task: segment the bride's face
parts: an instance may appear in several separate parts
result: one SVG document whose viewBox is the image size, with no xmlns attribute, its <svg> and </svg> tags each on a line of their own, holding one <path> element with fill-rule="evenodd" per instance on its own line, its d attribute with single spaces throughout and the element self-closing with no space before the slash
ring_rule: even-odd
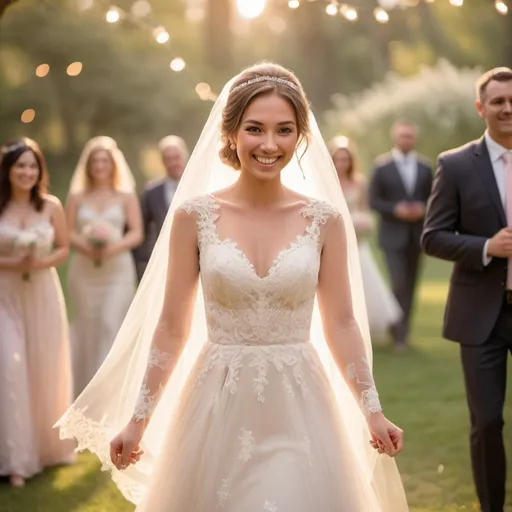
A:
<svg viewBox="0 0 512 512">
<path fill-rule="evenodd" d="M 100 149 L 95 151 L 90 155 L 89 162 L 90 176 L 94 184 L 102 184 L 113 181 L 114 165 L 110 153 L 106 150 Z"/>
<path fill-rule="evenodd" d="M 286 166 L 293 156 L 299 137 L 295 112 L 291 105 L 285 100 L 275 94 L 271 94 L 258 97 L 252 101 L 244 113 L 236 137 L 237 154 L 241 164 L 241 172 L 247 172 L 259 179 L 270 180 L 279 176 L 282 169 Z"/>
</svg>

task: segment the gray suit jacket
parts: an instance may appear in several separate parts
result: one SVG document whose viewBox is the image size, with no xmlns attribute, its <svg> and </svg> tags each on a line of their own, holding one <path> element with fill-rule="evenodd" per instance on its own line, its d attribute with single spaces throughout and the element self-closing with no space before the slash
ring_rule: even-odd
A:
<svg viewBox="0 0 512 512">
<path fill-rule="evenodd" d="M 144 241 L 138 248 L 133 251 L 139 282 L 142 277 L 167 214 L 169 206 L 167 203 L 165 195 L 165 178 L 151 183 L 145 188 L 140 197 L 140 201 L 143 219 L 144 235 Z"/>
<path fill-rule="evenodd" d="M 418 156 L 417 180 L 412 194 L 408 193 L 392 156 L 388 153 L 379 157 L 375 160 L 372 174 L 369 185 L 369 206 L 378 213 L 380 217 L 378 232 L 378 239 L 380 247 L 385 250 L 403 250 L 411 244 L 416 244 L 420 252 L 420 240 L 423 221 L 419 221 L 415 223 L 406 222 L 396 218 L 393 214 L 396 205 L 402 201 L 420 201 L 426 203 L 430 194 L 432 183 L 432 168 L 424 158 Z"/>
<path fill-rule="evenodd" d="M 432 194 L 428 206 L 422 238 L 422 245 L 426 253 L 432 256 L 454 262 L 445 314 L 443 334 L 447 339 L 469 345 L 483 344 L 489 336 L 496 322 L 502 306 L 507 274 L 507 259 L 493 258 L 488 266 L 483 266 L 483 249 L 486 241 L 507 225 L 505 214 L 485 140 L 483 138 L 439 156 Z"/>
</svg>

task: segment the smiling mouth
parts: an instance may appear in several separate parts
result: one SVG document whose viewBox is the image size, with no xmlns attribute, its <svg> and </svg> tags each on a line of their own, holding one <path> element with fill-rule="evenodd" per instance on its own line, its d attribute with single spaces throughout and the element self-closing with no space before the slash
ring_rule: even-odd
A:
<svg viewBox="0 0 512 512">
<path fill-rule="evenodd" d="M 269 166 L 275 164 L 278 160 L 281 157 L 275 157 L 271 158 L 254 155 L 254 157 L 260 164 Z"/>
</svg>

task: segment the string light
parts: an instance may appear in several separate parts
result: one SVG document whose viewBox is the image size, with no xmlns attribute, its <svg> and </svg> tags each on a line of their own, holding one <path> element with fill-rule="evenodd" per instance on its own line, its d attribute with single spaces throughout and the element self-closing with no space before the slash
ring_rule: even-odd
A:
<svg viewBox="0 0 512 512">
<path fill-rule="evenodd" d="M 160 44 L 164 44 L 168 42 L 170 38 L 170 34 L 166 31 L 164 27 L 160 26 L 153 30 L 153 35 L 158 43 Z"/>
<path fill-rule="evenodd" d="M 351 7 L 347 5 L 342 5 L 340 8 L 340 12 L 347 20 L 352 21 L 356 21 L 358 18 L 358 14 L 355 8 Z"/>
<path fill-rule="evenodd" d="M 337 4 L 333 2 L 333 3 L 328 4 L 325 9 L 327 14 L 331 16 L 335 16 L 338 12 L 338 8 Z"/>
<path fill-rule="evenodd" d="M 258 17 L 262 14 L 265 9 L 266 5 L 266 0 L 237 0 L 237 9 L 240 15 L 245 18 L 250 19 L 254 19 Z"/>
<path fill-rule="evenodd" d="M 376 8 L 374 11 L 374 16 L 377 22 L 382 23 L 387 23 L 389 20 L 389 16 L 387 12 L 384 9 L 380 8 Z"/>
<path fill-rule="evenodd" d="M 499 13 L 504 15 L 508 13 L 508 8 L 507 4 L 504 1 L 500 0 L 496 0 L 495 3 L 495 7 L 496 9 Z"/>
<path fill-rule="evenodd" d="M 93 0 L 76 0 L 76 2 L 78 9 L 84 11 L 89 9 L 92 8 L 93 4 Z"/>
<path fill-rule="evenodd" d="M 50 70 L 50 66 L 47 64 L 39 64 L 41 65 L 37 66 L 35 73 L 37 77 L 42 78 L 46 76 L 49 72 Z"/>
<path fill-rule="evenodd" d="M 289 0 L 288 3 L 288 7 L 292 9 L 296 9 L 300 7 L 300 3 L 299 0 Z"/>
<path fill-rule="evenodd" d="M 132 5 L 131 9 L 131 13 L 135 16 L 140 17 L 142 18 L 147 16 L 151 13 L 152 9 L 151 4 L 146 0 L 136 0 Z"/>
<path fill-rule="evenodd" d="M 215 100 L 216 98 L 215 94 L 212 93 L 211 86 L 207 83 L 203 82 L 196 84 L 195 90 L 201 100 L 206 101 L 211 100 Z"/>
<path fill-rule="evenodd" d="M 119 21 L 120 17 L 120 13 L 118 9 L 114 7 L 111 7 L 106 14 L 106 21 L 110 23 L 115 23 Z"/>
<path fill-rule="evenodd" d="M 180 72 L 185 69 L 186 65 L 185 61 L 180 57 L 176 57 L 171 61 L 170 66 L 171 69 L 176 72 Z"/>
</svg>

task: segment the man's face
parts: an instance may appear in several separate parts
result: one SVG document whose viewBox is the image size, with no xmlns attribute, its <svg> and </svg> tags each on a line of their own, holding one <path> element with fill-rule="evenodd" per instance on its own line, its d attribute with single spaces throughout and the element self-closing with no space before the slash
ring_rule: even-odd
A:
<svg viewBox="0 0 512 512">
<path fill-rule="evenodd" d="M 414 150 L 416 144 L 417 136 L 415 127 L 407 124 L 398 124 L 394 129 L 393 133 L 394 143 L 395 147 L 399 149 L 402 153 L 406 154 Z"/>
<path fill-rule="evenodd" d="M 181 150 L 177 147 L 168 147 L 162 151 L 162 160 L 166 170 L 168 177 L 174 180 L 179 180 L 183 173 L 186 164 L 184 156 Z"/>
<path fill-rule="evenodd" d="M 490 134 L 497 138 L 512 137 L 512 80 L 504 81 L 500 82 L 496 80 L 491 80 L 482 94 L 480 101 L 477 100 L 476 105 L 479 115 L 485 119 Z"/>
</svg>

